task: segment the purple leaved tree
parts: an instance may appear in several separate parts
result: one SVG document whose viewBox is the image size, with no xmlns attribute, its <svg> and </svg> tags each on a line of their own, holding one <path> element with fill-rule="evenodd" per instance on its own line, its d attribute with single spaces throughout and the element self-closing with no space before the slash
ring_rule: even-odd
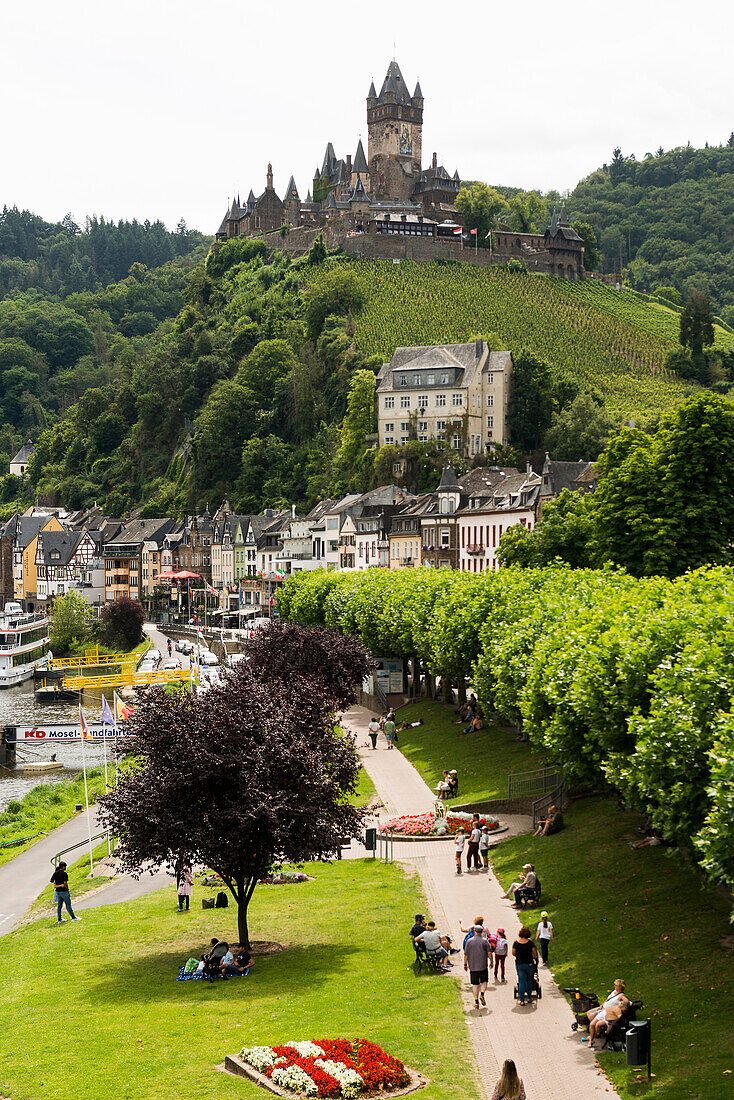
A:
<svg viewBox="0 0 734 1100">
<path fill-rule="evenodd" d="M 138 873 L 148 863 L 173 862 L 183 854 L 212 868 L 221 876 L 237 904 L 239 943 L 249 945 L 248 906 L 256 886 L 276 862 L 327 860 L 337 851 L 342 838 L 360 836 L 365 813 L 351 805 L 348 798 L 356 789 L 359 767 L 352 739 L 335 729 L 335 712 L 355 702 L 356 690 L 372 663 L 361 644 L 329 631 L 275 623 L 249 644 L 250 662 L 243 661 L 218 685 L 199 695 L 169 694 L 157 689 L 141 697 L 129 722 L 131 737 L 127 747 L 140 761 L 117 790 L 100 799 L 100 818 L 123 837 L 120 856 L 125 869 Z"/>
</svg>

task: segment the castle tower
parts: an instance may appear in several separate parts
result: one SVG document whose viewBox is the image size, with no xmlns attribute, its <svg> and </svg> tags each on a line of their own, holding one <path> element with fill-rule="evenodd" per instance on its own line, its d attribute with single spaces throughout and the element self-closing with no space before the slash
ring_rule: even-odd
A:
<svg viewBox="0 0 734 1100">
<path fill-rule="evenodd" d="M 372 83 L 367 98 L 368 147 L 367 159 L 371 193 L 373 197 L 409 201 L 420 175 L 421 164 L 423 97 L 419 82 L 411 97 L 397 62 L 392 61 L 378 96 Z"/>
</svg>

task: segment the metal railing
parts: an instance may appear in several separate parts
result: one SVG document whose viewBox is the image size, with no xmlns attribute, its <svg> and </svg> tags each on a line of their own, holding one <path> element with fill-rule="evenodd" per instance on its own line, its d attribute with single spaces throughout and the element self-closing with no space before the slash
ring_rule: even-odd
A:
<svg viewBox="0 0 734 1100">
<path fill-rule="evenodd" d="M 89 848 L 90 841 L 109 840 L 111 850 L 113 850 L 119 842 L 119 837 L 114 837 L 109 830 L 103 830 L 95 834 L 80 841 L 76 844 L 72 845 L 57 853 L 50 860 L 54 867 L 57 867 L 62 858 L 68 854 L 80 848 Z"/>
<path fill-rule="evenodd" d="M 565 776 L 561 775 L 560 779 L 555 788 L 533 801 L 532 807 L 533 829 L 537 828 L 541 818 L 547 811 L 551 805 L 555 805 L 561 811 L 566 800 L 567 788 Z"/>
<path fill-rule="evenodd" d="M 523 772 L 508 774 L 508 799 L 540 795 L 556 787 L 561 781 L 563 777 L 563 772 L 556 768 L 544 768 Z"/>
</svg>

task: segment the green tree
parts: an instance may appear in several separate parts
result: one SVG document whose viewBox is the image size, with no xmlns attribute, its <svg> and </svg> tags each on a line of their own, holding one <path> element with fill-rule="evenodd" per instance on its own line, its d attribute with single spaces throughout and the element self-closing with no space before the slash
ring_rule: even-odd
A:
<svg viewBox="0 0 734 1100">
<path fill-rule="evenodd" d="M 563 490 L 557 499 L 544 505 L 541 519 L 531 531 L 519 524 L 512 525 L 503 535 L 497 553 L 497 558 L 502 566 L 518 565 L 524 568 L 546 566 L 560 560 L 576 568 L 586 568 L 593 564 L 590 544 L 594 521 L 594 503 L 591 495 L 578 491 Z"/>
<path fill-rule="evenodd" d="M 366 491 L 369 483 L 370 463 L 367 459 L 372 457 L 372 452 L 367 452 L 367 436 L 372 433 L 374 426 L 374 399 L 376 380 L 373 371 L 360 370 L 353 376 L 347 400 L 347 410 L 342 427 L 341 436 L 341 444 L 337 452 L 334 464 L 337 481 L 336 492 L 343 493 L 351 490 Z"/>
<path fill-rule="evenodd" d="M 713 326 L 713 319 L 710 303 L 706 295 L 701 290 L 693 289 L 689 294 L 684 306 L 680 319 L 680 342 L 683 348 L 689 348 L 693 362 L 698 364 L 704 360 L 703 351 L 704 347 L 713 345 L 715 337 Z"/>
<path fill-rule="evenodd" d="M 553 381 L 548 364 L 524 349 L 514 361 L 511 377 L 511 390 L 508 408 L 508 424 L 513 445 L 528 453 L 539 445 L 551 423 L 553 410 Z"/>
<path fill-rule="evenodd" d="M 104 644 L 108 647 L 128 651 L 137 646 L 143 639 L 143 624 L 145 620 L 145 612 L 143 606 L 138 600 L 123 596 L 105 605 L 101 613 L 102 632 L 101 637 Z"/>
<path fill-rule="evenodd" d="M 507 202 L 499 192 L 483 183 L 478 182 L 468 186 L 462 186 L 456 199 L 456 208 L 463 216 L 464 227 L 468 230 L 477 228 L 478 242 L 482 245 L 490 231 L 494 226 L 498 214 L 507 210 L 508 206 Z"/>
<path fill-rule="evenodd" d="M 612 425 L 603 406 L 599 405 L 590 394 L 586 393 L 577 396 L 571 403 L 558 414 L 554 414 L 552 424 L 545 438 L 545 447 L 554 459 L 565 461 L 572 461 L 582 459 L 595 460 L 605 448 Z"/>
<path fill-rule="evenodd" d="M 66 654 L 76 644 L 82 643 L 89 635 L 90 607 L 86 600 L 76 592 L 72 591 L 55 599 L 50 614 L 50 645 L 53 652 L 58 656 Z"/>
<path fill-rule="evenodd" d="M 528 192 L 520 192 L 512 197 L 509 202 L 509 224 L 513 232 L 528 233 L 540 233 L 544 232 L 548 216 L 548 208 L 546 202 L 536 190 Z"/>
<path fill-rule="evenodd" d="M 342 316 L 359 313 L 364 305 L 365 297 L 363 289 L 353 272 L 343 269 L 336 269 L 328 272 L 310 287 L 306 294 L 305 311 L 306 325 L 309 338 L 315 343 L 320 335 L 327 317 L 331 315 Z"/>
<path fill-rule="evenodd" d="M 582 239 L 584 247 L 584 268 L 589 271 L 594 271 L 598 268 L 601 258 L 598 248 L 596 234 L 592 226 L 587 222 L 575 222 L 573 227 Z"/>
</svg>

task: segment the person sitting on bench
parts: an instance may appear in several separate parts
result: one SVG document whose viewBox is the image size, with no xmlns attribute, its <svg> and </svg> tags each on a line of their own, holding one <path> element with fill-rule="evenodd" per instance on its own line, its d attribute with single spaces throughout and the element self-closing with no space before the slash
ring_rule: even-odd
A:
<svg viewBox="0 0 734 1100">
<path fill-rule="evenodd" d="M 614 989 L 608 995 L 602 1005 L 589 1011 L 587 1015 L 589 1019 L 589 1047 L 593 1049 L 593 1044 L 596 1038 L 606 1030 L 607 1026 L 619 1018 L 630 1003 L 624 992 L 625 984 L 623 980 L 617 979 L 614 983 Z"/>
<path fill-rule="evenodd" d="M 440 959 L 445 966 L 452 966 L 451 962 L 447 960 L 451 950 L 451 944 L 448 937 L 442 936 L 437 929 L 434 921 L 429 921 L 424 931 L 418 935 L 414 937 L 414 942 L 419 945 L 422 945 L 428 956 Z"/>
<path fill-rule="evenodd" d="M 535 893 L 537 885 L 537 876 L 531 865 L 525 865 L 523 869 L 525 873 L 522 885 L 514 891 L 514 908 L 521 909 L 521 899 L 532 897 Z"/>
<path fill-rule="evenodd" d="M 534 836 L 542 835 L 547 836 L 560 831 L 563 827 L 563 816 L 557 806 L 550 805 L 547 816 L 541 819 Z"/>
</svg>

